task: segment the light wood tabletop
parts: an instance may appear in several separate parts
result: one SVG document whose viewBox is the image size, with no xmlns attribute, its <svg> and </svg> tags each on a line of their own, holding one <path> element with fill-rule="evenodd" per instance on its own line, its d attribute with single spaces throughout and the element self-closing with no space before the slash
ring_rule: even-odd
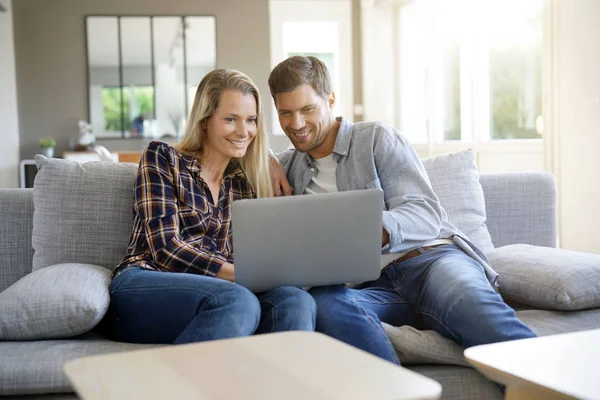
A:
<svg viewBox="0 0 600 400">
<path fill-rule="evenodd" d="M 600 329 L 497 343 L 472 347 L 465 350 L 464 355 L 469 362 L 490 379 L 506 385 L 506 399 L 600 399 Z"/>
<path fill-rule="evenodd" d="M 149 349 L 87 357 L 67 362 L 63 368 L 77 393 L 84 400 L 109 399 L 285 399 L 362 399 L 438 399 L 441 395 L 441 385 L 435 381 L 321 334 L 312 332 L 285 332 L 247 337 Z"/>
</svg>

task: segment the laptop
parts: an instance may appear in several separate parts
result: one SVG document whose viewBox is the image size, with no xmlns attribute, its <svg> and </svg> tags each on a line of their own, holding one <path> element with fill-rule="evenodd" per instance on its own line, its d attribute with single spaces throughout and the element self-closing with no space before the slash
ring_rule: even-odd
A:
<svg viewBox="0 0 600 400">
<path fill-rule="evenodd" d="M 345 283 L 354 283 L 378 279 L 380 273 L 383 197 L 383 192 L 377 189 L 322 194 L 238 200 L 232 203 L 232 236 L 236 282 L 255 292 L 261 292 L 283 285 L 306 287 Z"/>
</svg>

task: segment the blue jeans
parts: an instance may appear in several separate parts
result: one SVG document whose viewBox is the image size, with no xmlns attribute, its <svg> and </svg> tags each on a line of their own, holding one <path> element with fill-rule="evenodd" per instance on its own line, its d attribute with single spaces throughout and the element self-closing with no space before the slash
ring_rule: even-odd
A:
<svg viewBox="0 0 600 400">
<path fill-rule="evenodd" d="M 134 343 L 177 344 L 245 336 L 254 334 L 293 330 L 315 330 L 316 306 L 312 297 L 302 289 L 294 287 L 281 287 L 256 295 L 244 287 L 218 278 L 182 273 L 167 273 L 132 267 L 115 276 L 110 286 L 111 305 L 103 323 L 103 331 L 114 340 Z"/>
<path fill-rule="evenodd" d="M 394 326 L 409 325 L 419 329 L 433 330 L 467 348 L 476 345 L 532 337 L 536 335 L 515 316 L 514 310 L 507 305 L 489 283 L 482 266 L 455 245 L 448 244 L 421 251 L 420 255 L 401 262 L 395 262 L 384 268 L 378 280 L 365 283 L 354 289 L 339 285 L 312 288 L 310 292 L 317 302 L 317 321 L 316 330 L 397 364 L 400 364 L 393 346 L 382 326 L 381 321 Z"/>
</svg>

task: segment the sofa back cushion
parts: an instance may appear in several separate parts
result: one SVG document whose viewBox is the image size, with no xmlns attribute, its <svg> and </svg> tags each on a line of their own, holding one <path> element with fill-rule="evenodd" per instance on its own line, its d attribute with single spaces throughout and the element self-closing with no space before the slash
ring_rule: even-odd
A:
<svg viewBox="0 0 600 400">
<path fill-rule="evenodd" d="M 449 154 L 441 155 L 423 160 L 423 163 L 432 185 L 434 191 L 438 197 L 441 204 L 447 212 L 449 221 L 468 236 L 469 240 L 485 253 L 494 249 L 489 231 L 486 224 L 486 209 L 483 189 L 479 180 L 479 174 L 475 160 L 475 152 L 471 149 Z"/>
<path fill-rule="evenodd" d="M 132 230 L 134 184 L 137 168 L 136 164 L 122 163 L 90 162 L 83 164 L 68 160 L 49 158 L 39 155 L 35 159 L 39 170 L 34 183 L 33 203 L 35 208 L 33 222 L 32 244 L 35 251 L 33 258 L 33 270 L 60 263 L 71 263 L 94 264 L 114 269 L 125 254 Z M 486 214 L 484 198 L 475 161 L 475 154 L 471 149 L 455 153 L 437 156 L 423 161 L 436 195 L 448 214 L 449 221 L 467 235 L 472 242 L 485 252 L 494 249 L 486 224 Z"/>
<path fill-rule="evenodd" d="M 32 244 L 34 250 L 33 261 L 33 271 L 55 264 L 68 263 L 94 264 L 113 269 L 125 255 L 132 229 L 134 184 L 137 166 L 128 163 L 92 162 L 82 164 L 72 161 L 45 157 L 37 154 L 36 159 L 38 170 L 34 183 L 33 202 L 34 206 Z"/>
</svg>

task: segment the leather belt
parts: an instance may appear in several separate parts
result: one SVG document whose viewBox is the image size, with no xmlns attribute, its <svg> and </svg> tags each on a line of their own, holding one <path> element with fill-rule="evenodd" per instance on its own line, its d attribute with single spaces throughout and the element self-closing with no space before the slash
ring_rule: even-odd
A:
<svg viewBox="0 0 600 400">
<path fill-rule="evenodd" d="M 429 250 L 436 247 L 442 245 L 440 244 L 436 244 L 438 245 L 428 246 L 424 246 L 413 249 L 407 252 L 403 255 L 395 260 L 394 262 L 403 262 L 410 259 L 420 255 Z M 423 252 L 419 250 L 421 250 L 422 248 Z"/>
</svg>

